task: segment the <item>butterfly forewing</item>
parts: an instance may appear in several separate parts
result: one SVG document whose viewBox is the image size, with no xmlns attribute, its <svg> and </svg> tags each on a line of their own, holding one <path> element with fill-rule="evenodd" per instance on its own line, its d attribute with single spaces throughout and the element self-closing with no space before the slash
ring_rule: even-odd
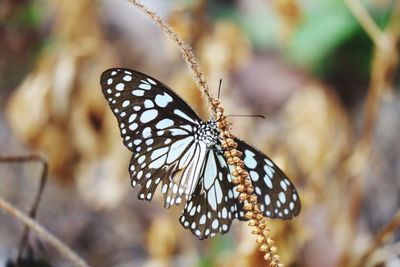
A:
<svg viewBox="0 0 400 267">
<path fill-rule="evenodd" d="M 243 157 L 244 163 L 249 174 L 254 188 L 254 192 L 257 196 L 260 209 L 264 215 L 271 218 L 290 219 L 298 214 L 301 208 L 299 196 L 294 186 L 286 176 L 273 161 L 261 152 L 247 144 L 239 139 L 234 140 L 238 143 L 238 150 L 243 152 Z"/>
<path fill-rule="evenodd" d="M 163 182 L 162 191 L 165 197 L 165 207 L 174 204 L 179 204 L 183 197 L 193 191 L 196 183 L 195 178 L 199 177 L 200 166 L 205 158 L 206 148 L 204 144 L 195 144 L 193 132 L 198 125 L 200 120 L 193 110 L 167 86 L 142 73 L 126 69 L 111 69 L 104 72 L 101 77 L 101 84 L 103 92 L 112 110 L 118 121 L 121 134 L 125 146 L 133 152 L 129 169 L 133 187 L 141 183 L 141 190 L 138 195 L 140 199 L 151 200 L 155 190 L 160 182 Z"/>
</svg>

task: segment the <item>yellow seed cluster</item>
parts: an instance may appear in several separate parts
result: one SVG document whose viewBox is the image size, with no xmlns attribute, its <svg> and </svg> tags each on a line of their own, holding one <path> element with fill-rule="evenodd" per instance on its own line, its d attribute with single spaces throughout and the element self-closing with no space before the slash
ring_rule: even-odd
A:
<svg viewBox="0 0 400 267">
<path fill-rule="evenodd" d="M 258 236 L 256 241 L 260 246 L 260 251 L 265 253 L 264 259 L 270 262 L 270 266 L 275 267 L 281 267 L 284 265 L 280 261 L 280 257 L 276 254 L 277 248 L 273 245 L 274 243 L 270 236 L 270 230 L 266 228 L 266 222 L 259 208 L 257 201 L 257 196 L 252 193 L 255 191 L 249 178 L 249 174 L 245 169 L 244 163 L 241 159 L 242 152 L 237 150 L 237 144 L 234 140 L 234 136 L 229 131 L 229 124 L 226 120 L 226 116 L 224 116 L 224 110 L 221 106 L 219 100 L 213 98 L 212 103 L 216 116 L 217 126 L 220 130 L 223 139 L 222 143 L 222 147 L 224 151 L 224 155 L 227 159 L 228 164 L 233 165 L 234 169 L 231 174 L 233 178 L 232 181 L 236 185 L 236 191 L 240 193 L 239 198 L 240 202 L 244 202 L 244 206 L 243 208 L 245 213 L 244 217 L 249 220 L 249 225 L 254 227 L 252 233 Z"/>
</svg>

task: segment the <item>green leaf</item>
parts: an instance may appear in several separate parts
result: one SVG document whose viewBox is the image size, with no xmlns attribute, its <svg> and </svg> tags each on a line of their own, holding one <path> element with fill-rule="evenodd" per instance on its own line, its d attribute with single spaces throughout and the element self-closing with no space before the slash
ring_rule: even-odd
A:
<svg viewBox="0 0 400 267">
<path fill-rule="evenodd" d="M 333 51 L 340 45 L 351 37 L 359 28 L 357 23 L 345 5 L 342 1 L 321 1 L 318 5 L 314 5 L 305 12 L 303 21 L 295 33 L 290 47 L 284 51 L 286 56 L 292 61 L 298 64 L 309 68 L 313 68 L 322 63 L 325 57 Z"/>
</svg>

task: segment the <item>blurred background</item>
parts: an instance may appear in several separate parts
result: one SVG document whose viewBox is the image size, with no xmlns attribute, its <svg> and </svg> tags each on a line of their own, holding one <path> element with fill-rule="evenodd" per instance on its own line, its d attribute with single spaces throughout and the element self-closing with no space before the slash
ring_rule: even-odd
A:
<svg viewBox="0 0 400 267">
<path fill-rule="evenodd" d="M 400 156 L 399 36 L 400 32 L 400 1 L 274 0 L 227 0 L 215 1 L 177 0 L 171 1 L 153 0 L 142 3 L 157 11 L 192 48 L 200 63 L 215 96 L 222 77 L 221 99 L 227 114 L 263 114 L 267 119 L 232 118 L 234 134 L 266 153 L 282 168 L 297 187 L 303 204 L 301 214 L 292 221 L 267 220 L 283 263 L 289 266 L 400 266 Z M 121 141 L 117 124 L 102 94 L 99 82 L 101 72 L 112 67 L 127 67 L 146 73 L 170 86 L 206 120 L 210 114 L 176 45 L 146 16 L 126 1 L 7 0 L 0 3 L 0 155 L 22 155 L 34 152 L 45 156 L 49 163 L 49 179 L 38 214 L 38 221 L 94 266 L 147 266 L 222 266 L 267 266 L 246 223 L 234 222 L 230 233 L 201 242 L 177 222 L 183 207 L 164 210 L 160 194 L 150 203 L 136 199 L 137 190 L 131 189 L 128 168 L 130 154 Z M 0 168 L 0 195 L 26 212 L 38 187 L 41 168 L 36 163 L 18 164 L 1 163 Z M 16 257 L 22 226 L 0 212 L 0 267 Z M 29 238 L 36 256 L 55 266 L 71 266 L 52 248 L 33 235 Z"/>
</svg>

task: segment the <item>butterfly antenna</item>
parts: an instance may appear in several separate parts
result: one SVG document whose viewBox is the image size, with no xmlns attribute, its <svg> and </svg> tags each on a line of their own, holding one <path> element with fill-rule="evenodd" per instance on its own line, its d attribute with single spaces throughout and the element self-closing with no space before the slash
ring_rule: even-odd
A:
<svg viewBox="0 0 400 267">
<path fill-rule="evenodd" d="M 227 117 L 252 117 L 265 119 L 265 116 L 264 115 L 256 114 L 239 115 L 234 114 L 232 115 L 227 115 Z"/>
<path fill-rule="evenodd" d="M 222 82 L 222 79 L 219 80 L 218 94 L 217 97 L 218 95 L 217 99 L 219 99 L 220 95 L 220 91 Z"/>
</svg>

